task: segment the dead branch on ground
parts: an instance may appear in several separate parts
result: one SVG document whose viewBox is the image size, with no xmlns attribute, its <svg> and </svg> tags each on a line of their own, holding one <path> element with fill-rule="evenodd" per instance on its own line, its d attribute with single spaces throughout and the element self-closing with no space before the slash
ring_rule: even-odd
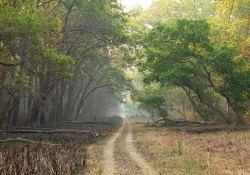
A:
<svg viewBox="0 0 250 175">
<path fill-rule="evenodd" d="M 173 120 L 168 118 L 164 118 L 156 121 L 153 120 L 156 124 L 161 123 L 163 127 L 164 126 L 186 126 L 191 124 L 200 125 L 212 125 L 221 124 L 221 123 L 214 121 L 202 121 L 186 120 Z"/>
<path fill-rule="evenodd" d="M 180 132 L 191 133 L 196 134 L 205 133 L 212 132 L 227 131 L 229 132 L 234 131 L 250 131 L 250 128 L 228 128 L 225 127 L 221 128 L 213 128 L 197 129 L 183 129 L 179 128 L 175 129 L 176 131 Z"/>
<path fill-rule="evenodd" d="M 99 121 L 93 122 L 89 121 L 89 122 L 75 121 L 61 121 L 61 123 L 76 124 L 114 124 L 114 122 L 110 121 Z"/>
<path fill-rule="evenodd" d="M 9 138 L 5 140 L 0 140 L 0 144 L 3 143 L 18 142 L 25 142 L 35 144 L 44 144 L 54 146 L 62 145 L 60 144 L 54 144 L 46 142 L 40 142 L 32 140 L 25 139 L 19 138 Z"/>
<path fill-rule="evenodd" d="M 11 133 L 9 134 L 18 133 L 29 133 L 34 134 L 38 133 L 43 134 L 53 134 L 57 133 L 55 134 L 62 133 L 67 133 L 82 134 L 91 134 L 91 131 L 86 131 L 82 130 L 84 131 L 72 130 L 6 130 L 6 133 Z"/>
</svg>

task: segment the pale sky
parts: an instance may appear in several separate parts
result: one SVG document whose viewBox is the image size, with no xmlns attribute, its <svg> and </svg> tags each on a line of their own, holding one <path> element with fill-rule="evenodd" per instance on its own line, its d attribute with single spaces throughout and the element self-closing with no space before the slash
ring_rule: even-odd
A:
<svg viewBox="0 0 250 175">
<path fill-rule="evenodd" d="M 152 4 L 153 0 L 121 0 L 122 5 L 125 5 L 125 11 L 127 11 L 131 9 L 132 7 L 133 6 L 137 4 L 144 8 L 145 9 L 146 9 Z"/>
</svg>

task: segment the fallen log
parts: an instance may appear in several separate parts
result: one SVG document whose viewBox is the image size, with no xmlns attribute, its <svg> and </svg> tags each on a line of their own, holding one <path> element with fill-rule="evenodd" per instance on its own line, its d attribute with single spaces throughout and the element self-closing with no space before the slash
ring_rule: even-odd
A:
<svg viewBox="0 0 250 175">
<path fill-rule="evenodd" d="M 175 131 L 180 132 L 191 133 L 196 134 L 205 133 L 212 132 L 227 131 L 250 131 L 250 128 L 213 128 L 197 129 L 184 129 L 179 128 L 175 129 Z"/>
<path fill-rule="evenodd" d="M 155 124 L 162 123 L 163 123 L 162 126 L 186 126 L 191 124 L 200 125 L 212 125 L 223 124 L 215 121 L 202 121 L 186 120 L 174 120 L 167 118 L 163 118 L 165 119 L 161 119 L 153 122 L 157 123 Z"/>
<path fill-rule="evenodd" d="M 17 127 L 19 128 L 15 128 L 15 130 L 55 130 L 55 128 L 42 128 L 28 127 Z"/>
<path fill-rule="evenodd" d="M 201 122 L 197 121 L 187 120 L 172 120 L 167 118 L 165 119 L 164 120 L 164 124 L 163 122 L 162 126 L 184 126 L 192 124 L 199 124 L 200 126 Z"/>
<path fill-rule="evenodd" d="M 135 122 L 135 124 L 147 124 L 144 122 Z"/>
<path fill-rule="evenodd" d="M 156 124 L 148 121 L 147 123 L 144 123 L 144 126 L 149 127 L 155 127 L 156 125 Z"/>
<path fill-rule="evenodd" d="M 86 131 L 70 130 L 48 130 L 50 131 L 42 130 L 6 130 L 6 133 L 11 133 L 9 134 L 18 133 L 29 133 L 33 134 L 37 133 L 44 134 L 48 134 L 63 133 L 68 133 L 83 134 L 91 134 L 91 131 Z"/>
<path fill-rule="evenodd" d="M 163 119 L 161 119 L 156 121 L 152 119 L 155 123 L 158 123 L 162 121 L 166 121 Z"/>
<path fill-rule="evenodd" d="M 61 121 L 60 123 L 76 124 L 114 124 L 114 122 L 112 121 L 108 121 L 106 122 L 104 121 L 100 122 L 102 121 L 98 122 L 94 122 L 88 121 L 90 122 L 75 121 Z"/>
<path fill-rule="evenodd" d="M 43 144 L 57 146 L 62 144 L 54 144 L 46 142 L 40 142 L 32 140 L 25 139 L 19 138 L 9 138 L 5 140 L 0 140 L 0 144 L 3 143 L 18 142 L 25 142 L 35 144 Z"/>
<path fill-rule="evenodd" d="M 99 137 L 106 137 L 110 135 L 107 134 L 99 134 Z"/>
</svg>

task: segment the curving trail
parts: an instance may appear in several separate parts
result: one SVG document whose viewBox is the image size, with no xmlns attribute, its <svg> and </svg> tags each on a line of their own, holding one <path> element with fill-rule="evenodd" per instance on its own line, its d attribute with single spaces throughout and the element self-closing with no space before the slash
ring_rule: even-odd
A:
<svg viewBox="0 0 250 175">
<path fill-rule="evenodd" d="M 104 158 L 103 156 L 104 162 L 103 160 L 104 167 L 103 167 L 104 169 L 103 174 L 106 175 L 114 175 L 115 173 L 115 166 L 114 149 L 114 144 L 117 139 L 118 138 L 119 138 L 124 127 L 125 123 L 123 120 L 123 124 L 122 126 L 118 131 L 118 132 L 113 135 L 110 139 L 108 143 L 106 145 L 104 149 Z"/>
<path fill-rule="evenodd" d="M 147 163 L 141 156 L 137 151 L 138 150 L 134 147 L 133 143 L 132 134 L 132 128 L 127 118 L 125 118 L 126 122 L 128 123 L 129 129 L 126 139 L 126 147 L 128 151 L 131 158 L 138 163 L 144 175 L 155 175 L 157 174 L 156 170 Z"/>
</svg>

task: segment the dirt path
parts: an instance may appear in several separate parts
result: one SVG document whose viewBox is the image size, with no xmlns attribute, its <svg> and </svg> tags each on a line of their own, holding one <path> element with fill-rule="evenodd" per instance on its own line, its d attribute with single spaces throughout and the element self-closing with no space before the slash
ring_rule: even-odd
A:
<svg viewBox="0 0 250 175">
<path fill-rule="evenodd" d="M 103 165 L 103 175 L 125 174 L 138 174 L 151 175 L 155 175 L 157 174 L 155 169 L 148 164 L 141 156 L 137 151 L 133 144 L 132 133 L 132 127 L 129 122 L 128 119 L 125 118 L 122 126 L 117 133 L 114 134 L 110 139 L 104 148 Z M 125 165 L 121 165 L 121 164 L 121 163 Z"/>
<path fill-rule="evenodd" d="M 118 131 L 118 132 L 113 135 L 110 139 L 109 141 L 106 145 L 104 149 L 104 153 L 103 158 L 104 159 L 103 164 L 104 171 L 103 172 L 104 175 L 111 175 L 115 174 L 115 167 L 114 150 L 114 146 L 115 142 L 120 136 L 125 124 L 125 122 L 124 121 L 122 126 Z"/>
<path fill-rule="evenodd" d="M 116 174 L 121 175 L 143 175 L 143 173 L 138 163 L 131 158 L 129 153 L 126 147 L 126 139 L 128 131 L 128 124 L 129 123 L 125 122 L 125 125 L 121 135 L 116 141 L 115 144 L 115 153 L 114 151 L 115 159 L 115 166 L 116 166 L 115 170 Z"/>
<path fill-rule="evenodd" d="M 127 118 L 125 118 L 125 121 L 128 123 L 129 129 L 126 139 L 126 147 L 128 151 L 131 158 L 138 163 L 144 175 L 155 175 L 157 174 L 156 170 L 147 163 L 141 156 L 137 151 L 133 144 L 132 132 L 132 128 Z"/>
</svg>

